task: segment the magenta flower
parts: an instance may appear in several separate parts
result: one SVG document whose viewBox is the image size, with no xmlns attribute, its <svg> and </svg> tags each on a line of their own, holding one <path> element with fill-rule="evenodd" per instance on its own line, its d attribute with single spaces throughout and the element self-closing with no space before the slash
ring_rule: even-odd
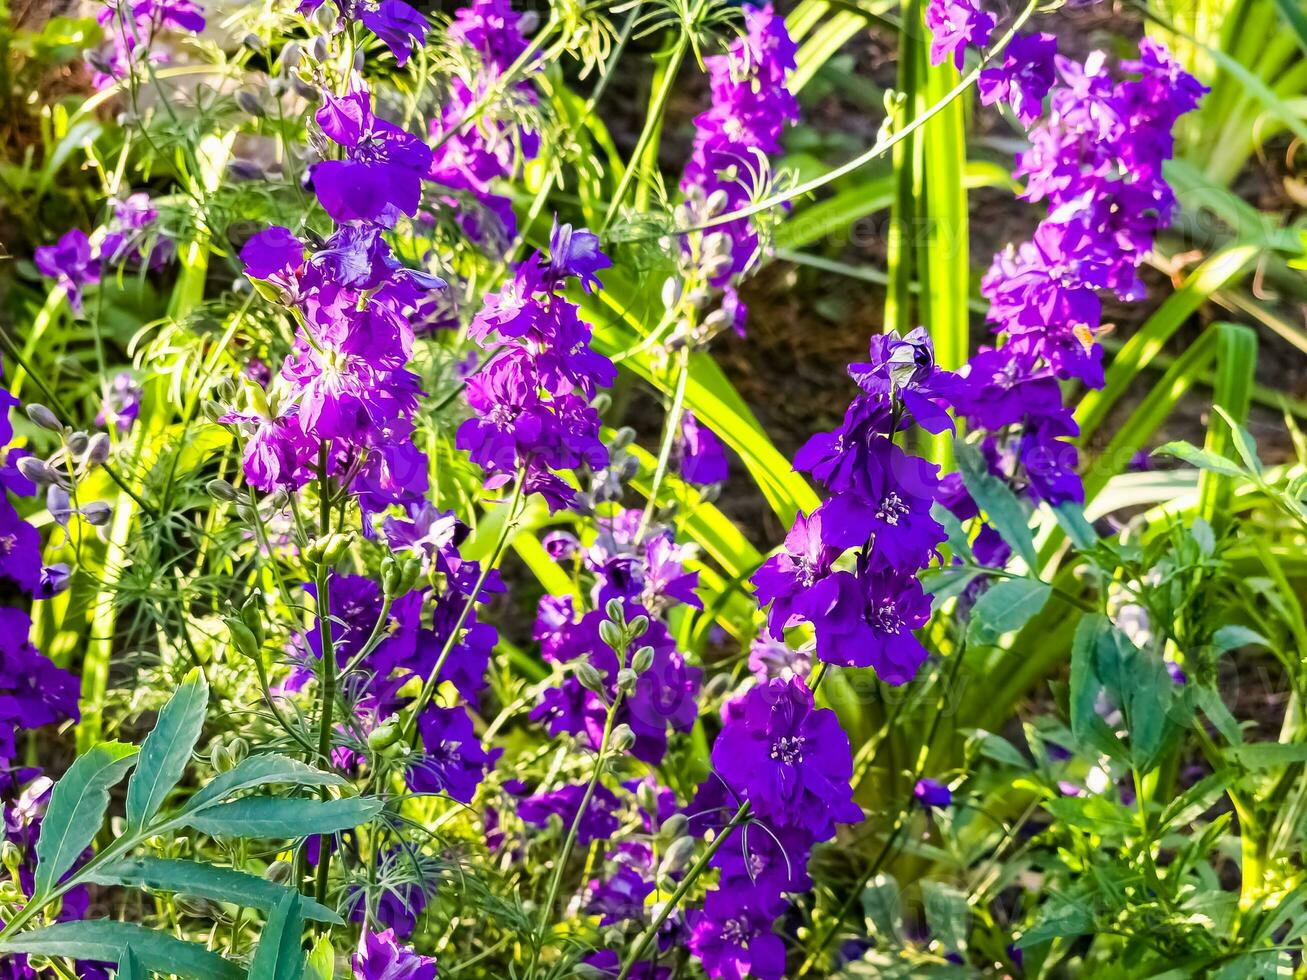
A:
<svg viewBox="0 0 1307 980">
<path fill-rule="evenodd" d="M 1009 104 L 1020 121 L 1028 126 L 1041 115 L 1045 98 L 1056 80 L 1055 57 L 1057 40 L 1050 34 L 1016 35 L 1004 50 L 1001 66 L 983 69 L 978 79 L 978 86 L 983 104 L 988 105 L 1001 101 Z"/>
<path fill-rule="evenodd" d="M 951 58 L 956 68 L 961 69 L 964 62 L 964 50 L 967 45 L 982 47 L 987 43 L 996 23 L 994 17 L 971 0 L 929 0 L 925 16 L 926 25 L 933 35 L 930 56 L 931 63 L 936 66 Z"/>
<path fill-rule="evenodd" d="M 773 931 L 774 915 L 753 904 L 741 904 L 739 895 L 720 891 L 711 891 L 706 895 L 702 911 L 691 912 L 689 948 L 699 960 L 708 976 L 714 980 L 746 980 L 749 976 L 761 980 L 782 980 L 785 967 L 785 945 Z"/>
</svg>

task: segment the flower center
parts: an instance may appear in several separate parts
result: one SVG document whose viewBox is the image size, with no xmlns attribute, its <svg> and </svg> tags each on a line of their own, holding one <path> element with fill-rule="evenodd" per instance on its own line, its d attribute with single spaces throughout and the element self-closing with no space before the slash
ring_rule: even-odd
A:
<svg viewBox="0 0 1307 980">
<path fill-rule="evenodd" d="M 878 631 L 885 634 L 897 634 L 903 630 L 904 622 L 896 606 L 890 602 L 884 602 L 873 610 L 869 618 L 869 624 Z"/>
<path fill-rule="evenodd" d="M 802 760 L 803 756 L 802 748 L 805 740 L 802 736 L 783 736 L 773 741 L 770 753 L 771 758 L 788 765 L 793 765 Z"/>
<path fill-rule="evenodd" d="M 891 526 L 897 526 L 902 518 L 909 514 L 909 509 L 896 492 L 890 492 L 882 501 L 876 514 L 877 518 Z"/>
<path fill-rule="evenodd" d="M 817 579 L 817 569 L 815 561 L 810 556 L 793 556 L 796 575 L 800 584 L 805 588 L 811 587 Z"/>
<path fill-rule="evenodd" d="M 489 414 L 489 418 L 493 425 L 503 428 L 507 428 L 512 425 L 518 415 L 515 407 L 501 403 L 495 405 Z"/>
<path fill-rule="evenodd" d="M 745 945 L 751 932 L 744 920 L 737 918 L 728 919 L 723 925 L 721 932 L 722 940 L 726 943 L 737 946 Z"/>
<path fill-rule="evenodd" d="M 12 533 L 0 536 L 0 557 L 8 556 L 12 553 L 17 543 L 16 535 Z"/>
</svg>

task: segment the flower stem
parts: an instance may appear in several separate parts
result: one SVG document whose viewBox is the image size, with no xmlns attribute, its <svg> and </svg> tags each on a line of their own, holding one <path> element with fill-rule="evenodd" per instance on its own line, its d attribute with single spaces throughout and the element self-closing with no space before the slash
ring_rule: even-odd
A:
<svg viewBox="0 0 1307 980">
<path fill-rule="evenodd" d="M 637 542 L 647 529 L 656 506 L 658 492 L 666 473 L 672 448 L 680 428 L 688 376 L 689 348 L 682 348 L 679 354 L 677 365 L 677 378 L 672 403 L 667 416 L 662 443 L 647 497 L 647 501 L 641 519 L 636 536 Z"/>
<path fill-rule="evenodd" d="M 325 560 L 320 560 L 315 567 L 315 579 L 322 672 L 317 755 L 320 765 L 330 770 L 331 743 L 337 673 L 330 609 L 330 570 Z M 321 538 L 325 541 L 330 531 L 330 518 L 331 512 L 327 470 L 328 456 L 326 444 L 320 446 L 318 482 Z M 329 835 L 318 835 L 319 848 L 315 890 L 316 899 L 323 903 L 326 899 L 331 858 Z"/>
<path fill-rule="evenodd" d="M 659 930 L 707 867 L 709 862 L 725 842 L 733 830 L 749 816 L 750 805 L 747 801 L 742 803 L 732 818 L 688 871 L 668 901 L 638 939 L 627 956 L 617 980 L 627 980 L 636 963 L 653 941 Z"/>
</svg>

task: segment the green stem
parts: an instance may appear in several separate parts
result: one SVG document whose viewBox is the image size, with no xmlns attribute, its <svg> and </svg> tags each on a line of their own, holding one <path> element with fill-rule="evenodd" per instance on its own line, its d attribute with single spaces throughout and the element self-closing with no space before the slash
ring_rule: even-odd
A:
<svg viewBox="0 0 1307 980">
<path fill-rule="evenodd" d="M 323 768 L 331 769 L 330 757 L 337 673 L 330 609 L 330 569 L 325 559 L 319 559 L 315 569 L 315 580 L 322 669 L 317 755 Z M 325 541 L 330 532 L 330 497 L 327 471 L 328 463 L 327 447 L 324 442 L 320 447 L 318 482 L 321 538 Z M 318 836 L 319 849 L 315 892 L 318 902 L 326 902 L 331 856 L 329 835 Z"/>
<path fill-rule="evenodd" d="M 526 467 L 525 462 L 519 470 L 514 491 L 509 504 L 509 512 L 492 552 L 483 566 L 477 580 L 444 644 L 413 706 L 400 741 L 411 742 L 415 738 L 417 721 L 423 710 L 434 695 L 441 669 L 457 643 L 463 628 L 492 570 L 496 568 L 518 519 L 523 497 Z"/>
<path fill-rule="evenodd" d="M 682 348 L 678 356 L 676 385 L 671 406 L 667 416 L 662 443 L 644 509 L 635 540 L 640 539 L 651 521 L 656 505 L 658 493 L 669 463 L 671 451 L 680 428 L 688 376 L 689 348 Z"/>
<path fill-rule="evenodd" d="M 731 834 L 749 815 L 750 805 L 747 801 L 742 803 L 732 818 L 688 871 L 668 901 L 651 923 L 642 933 L 628 954 L 617 980 L 628 980 L 634 966 L 654 939 L 662 926 L 707 867 L 710 861 Z"/>
</svg>

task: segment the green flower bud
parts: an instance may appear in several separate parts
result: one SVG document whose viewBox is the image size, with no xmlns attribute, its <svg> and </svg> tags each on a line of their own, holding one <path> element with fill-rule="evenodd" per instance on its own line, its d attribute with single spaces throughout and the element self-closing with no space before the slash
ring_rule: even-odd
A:
<svg viewBox="0 0 1307 980">
<path fill-rule="evenodd" d="M 240 498 L 235 487 L 226 480 L 216 478 L 209 481 L 206 485 L 206 489 L 209 495 L 215 499 L 226 502 L 233 502 Z"/>
<path fill-rule="evenodd" d="M 291 862 L 280 860 L 276 860 L 270 864 L 265 873 L 265 878 L 270 881 L 277 884 L 285 884 L 289 882 L 293 874 L 293 866 Z"/>
<path fill-rule="evenodd" d="M 661 825 L 658 836 L 666 840 L 673 840 L 685 834 L 688 826 L 688 817 L 683 813 L 675 813 L 668 817 Z"/>
<path fill-rule="evenodd" d="M 658 872 L 660 876 L 669 876 L 684 869 L 689 863 L 694 854 L 696 843 L 695 837 L 687 836 L 682 836 L 675 839 L 667 849 L 659 866 Z"/>
<path fill-rule="evenodd" d="M 648 617 L 644 615 L 638 615 L 628 624 L 628 633 L 630 637 L 637 638 L 643 635 L 647 631 L 649 623 Z"/>
<path fill-rule="evenodd" d="M 612 620 L 604 620 L 599 625 L 600 636 L 604 643 L 614 650 L 620 650 L 625 646 L 623 632 L 620 626 Z"/>
<path fill-rule="evenodd" d="M 616 726 L 610 736 L 610 743 L 614 751 L 618 753 L 625 753 L 634 745 L 636 737 L 629 725 L 623 723 Z"/>
<path fill-rule="evenodd" d="M 605 608 L 606 614 L 608 619 L 619 625 L 625 625 L 625 616 L 623 602 L 617 598 L 613 598 L 608 601 Z"/>
<path fill-rule="evenodd" d="M 240 655 L 250 659 L 255 659 L 259 657 L 261 644 L 253 632 L 239 619 L 235 617 L 227 617 L 224 621 L 229 633 L 230 643 L 233 649 Z"/>
<path fill-rule="evenodd" d="M 579 661 L 572 667 L 578 680 L 586 689 L 599 694 L 606 694 L 606 684 L 602 673 L 587 661 Z"/>
<path fill-rule="evenodd" d="M 638 676 L 635 671 L 629 668 L 623 668 L 618 672 L 617 681 L 617 687 L 624 695 L 629 695 L 634 691 L 638 678 Z"/>
<path fill-rule="evenodd" d="M 631 662 L 631 669 L 640 674 L 648 670 L 652 665 L 655 652 L 652 646 L 645 645 L 639 648 L 634 655 Z"/>
<path fill-rule="evenodd" d="M 403 733 L 401 727 L 393 721 L 389 720 L 368 733 L 367 744 L 374 751 L 381 752 L 393 746 Z"/>
</svg>

